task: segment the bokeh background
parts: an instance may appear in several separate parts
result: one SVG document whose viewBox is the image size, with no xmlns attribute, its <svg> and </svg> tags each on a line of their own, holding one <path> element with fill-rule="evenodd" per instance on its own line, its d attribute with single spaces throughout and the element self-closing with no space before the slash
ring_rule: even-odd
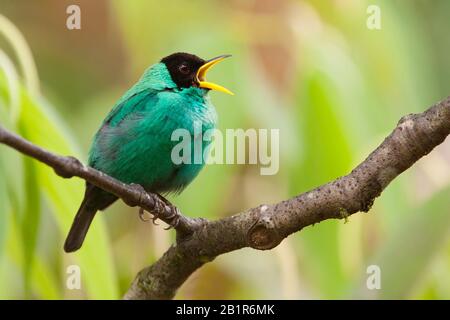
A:
<svg viewBox="0 0 450 320">
<path fill-rule="evenodd" d="M 257 165 L 208 165 L 181 196 L 172 199 L 185 214 L 213 219 L 223 217 L 263 203 L 277 202 L 346 174 L 375 148 L 405 114 L 421 111 L 450 94 L 450 1 L 351 1 L 257 0 L 237 1 L 124 1 L 0 0 L 0 124 L 53 151 L 86 159 L 91 138 L 104 117 L 122 93 L 138 79 L 145 68 L 171 52 L 186 51 L 207 58 L 230 52 L 234 56 L 210 73 L 209 78 L 235 91 L 234 97 L 218 93 L 210 94 L 220 116 L 220 128 L 280 128 L 280 172 L 273 176 L 261 176 Z M 194 274 L 179 291 L 176 298 L 199 299 L 243 298 L 254 299 L 355 298 L 450 299 L 450 143 L 449 139 L 392 183 L 367 213 L 353 215 L 346 221 L 325 221 L 290 237 L 274 250 L 263 252 L 245 249 L 219 257 Z M 174 240 L 174 234 L 140 221 L 136 210 L 119 203 L 96 217 L 82 250 L 70 255 L 63 253 L 62 243 L 83 195 L 83 182 L 78 179 L 63 180 L 46 167 L 0 145 L 0 298 L 55 299 L 63 298 L 114 299 L 121 297 L 138 271 L 156 260 Z M 66 285 L 67 266 L 80 265 L 82 277 L 82 290 L 69 290 Z M 373 263 L 381 268 L 381 290 L 366 289 L 367 267 Z M 72 3 L 81 7 L 81 30 L 68 30 L 66 9 Z M 381 30 L 369 30 L 366 25 L 369 4 L 377 4 L 381 10 Z"/>
</svg>

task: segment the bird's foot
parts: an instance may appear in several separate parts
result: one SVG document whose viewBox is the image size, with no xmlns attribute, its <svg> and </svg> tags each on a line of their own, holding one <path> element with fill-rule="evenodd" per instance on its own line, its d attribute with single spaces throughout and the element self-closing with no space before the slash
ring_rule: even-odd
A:
<svg viewBox="0 0 450 320">
<path fill-rule="evenodd" d="M 176 229 L 179 223 L 180 217 L 180 210 L 176 207 L 172 205 L 171 208 L 172 213 L 168 218 L 167 216 L 169 226 L 166 228 L 163 229 L 167 230 L 172 229 L 172 228 Z"/>
<path fill-rule="evenodd" d="M 163 229 L 168 230 L 174 228 L 178 226 L 181 213 L 180 213 L 179 209 L 163 196 L 157 193 L 156 194 L 157 196 L 162 203 L 162 205 L 157 205 L 154 211 L 148 214 L 143 208 L 139 208 L 139 218 L 144 222 L 152 221 L 153 225 L 158 225 L 157 220 L 162 218 L 169 226 Z M 166 212 L 170 211 L 169 215 L 163 217 L 160 212 Z M 141 188 L 145 191 L 140 185 L 132 185 L 136 188 Z M 152 215 L 152 217 L 149 216 Z"/>
<path fill-rule="evenodd" d="M 163 229 L 167 230 L 178 227 L 179 222 L 180 212 L 178 208 L 171 203 L 170 201 L 160 194 L 157 193 L 158 198 L 168 207 L 171 212 L 171 214 L 165 217 L 166 223 L 170 225 L 166 228 Z M 154 216 L 155 220 L 161 217 L 158 216 Z"/>
<path fill-rule="evenodd" d="M 155 221 L 158 219 L 158 215 L 154 214 L 147 213 L 143 208 L 139 208 L 139 217 L 141 221 L 146 222 L 153 221 L 151 222 L 155 225 L 160 225 Z"/>
<path fill-rule="evenodd" d="M 165 204 L 170 207 L 173 207 L 173 204 L 166 198 L 160 194 L 159 193 L 155 193 L 161 201 Z"/>
<path fill-rule="evenodd" d="M 124 199 L 126 198 L 123 199 L 126 204 L 132 207 L 140 206 L 144 197 L 148 194 L 146 190 L 139 184 L 132 183 L 129 185 L 134 191 L 139 193 L 139 197 L 136 201 L 136 198 Z"/>
<path fill-rule="evenodd" d="M 147 213 L 144 208 L 140 207 L 139 210 L 139 217 L 141 221 L 145 222 L 152 221 L 154 225 L 158 225 L 155 221 L 159 218 L 158 214 L 152 213 Z M 140 192 L 141 196 L 145 194 L 148 194 L 144 187 L 143 187 L 139 184 L 132 183 L 130 186 L 137 191 Z M 140 205 L 142 198 L 140 198 L 138 203 L 132 206 L 136 206 Z"/>
</svg>

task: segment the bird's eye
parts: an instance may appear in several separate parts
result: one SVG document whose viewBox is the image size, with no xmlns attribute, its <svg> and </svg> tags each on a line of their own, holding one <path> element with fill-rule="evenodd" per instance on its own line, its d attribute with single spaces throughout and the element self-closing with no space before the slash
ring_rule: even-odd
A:
<svg viewBox="0 0 450 320">
<path fill-rule="evenodd" d="M 189 66 L 188 66 L 185 64 L 181 64 L 179 68 L 179 71 L 184 74 L 189 74 L 190 72 L 190 70 Z"/>
</svg>

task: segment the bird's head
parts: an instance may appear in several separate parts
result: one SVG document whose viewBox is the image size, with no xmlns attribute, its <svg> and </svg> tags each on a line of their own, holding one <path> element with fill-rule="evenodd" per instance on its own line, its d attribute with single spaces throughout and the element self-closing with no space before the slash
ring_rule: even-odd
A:
<svg viewBox="0 0 450 320">
<path fill-rule="evenodd" d="M 209 60 L 204 60 L 195 55 L 186 53 L 174 53 L 162 59 L 161 62 L 164 63 L 174 83 L 180 88 L 198 87 L 210 90 L 218 90 L 233 95 L 232 92 L 224 87 L 214 83 L 206 81 L 205 76 L 208 70 L 213 66 L 231 55 L 222 55 Z"/>
</svg>

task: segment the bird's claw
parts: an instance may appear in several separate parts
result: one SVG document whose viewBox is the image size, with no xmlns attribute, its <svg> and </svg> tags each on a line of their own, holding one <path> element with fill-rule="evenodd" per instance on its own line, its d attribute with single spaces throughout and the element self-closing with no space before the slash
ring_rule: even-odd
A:
<svg viewBox="0 0 450 320">
<path fill-rule="evenodd" d="M 166 217 L 170 220 L 169 222 L 169 226 L 166 228 L 163 229 L 168 230 L 169 230 L 173 228 L 176 229 L 179 223 L 180 219 L 180 214 L 179 209 L 173 206 L 172 207 L 172 215 L 171 215 L 168 217 Z"/>
<path fill-rule="evenodd" d="M 153 217 L 149 218 L 146 217 L 146 211 L 142 208 L 139 209 L 139 217 L 143 222 L 147 222 L 151 220 L 154 225 L 160 225 L 156 221 L 161 218 L 161 214 L 157 212 L 166 211 L 170 210 L 170 214 L 164 217 L 164 221 L 168 222 L 168 227 L 164 228 L 164 230 L 167 230 L 178 227 L 180 220 L 180 212 L 178 208 L 173 205 L 165 198 L 157 193 L 157 195 L 163 204 L 162 208 L 158 205 L 155 211 L 157 213 L 152 213 Z M 140 185 L 134 185 L 135 188 L 140 188 Z M 164 207 L 165 204 L 165 209 Z"/>
<path fill-rule="evenodd" d="M 141 206 L 144 197 L 148 196 L 147 192 L 141 185 L 133 183 L 132 183 L 128 186 L 130 186 L 132 190 L 139 193 L 139 198 L 137 199 L 134 197 L 127 198 L 129 197 L 127 197 L 123 198 L 123 201 L 128 205 L 132 207 L 134 207 Z"/>
<path fill-rule="evenodd" d="M 153 225 L 159 225 L 156 221 L 159 217 L 158 215 L 154 214 L 153 213 L 153 217 L 149 218 L 146 217 L 146 211 L 142 208 L 140 208 L 139 211 L 139 217 L 141 221 L 146 222 L 152 221 Z"/>
<path fill-rule="evenodd" d="M 139 217 L 141 221 L 146 222 L 150 221 L 150 219 L 146 218 L 146 213 L 144 209 L 143 208 L 139 208 Z"/>
<path fill-rule="evenodd" d="M 156 222 L 159 217 L 158 215 L 153 215 L 155 216 L 151 219 L 154 226 L 155 225 L 160 225 L 157 223 Z"/>
</svg>

